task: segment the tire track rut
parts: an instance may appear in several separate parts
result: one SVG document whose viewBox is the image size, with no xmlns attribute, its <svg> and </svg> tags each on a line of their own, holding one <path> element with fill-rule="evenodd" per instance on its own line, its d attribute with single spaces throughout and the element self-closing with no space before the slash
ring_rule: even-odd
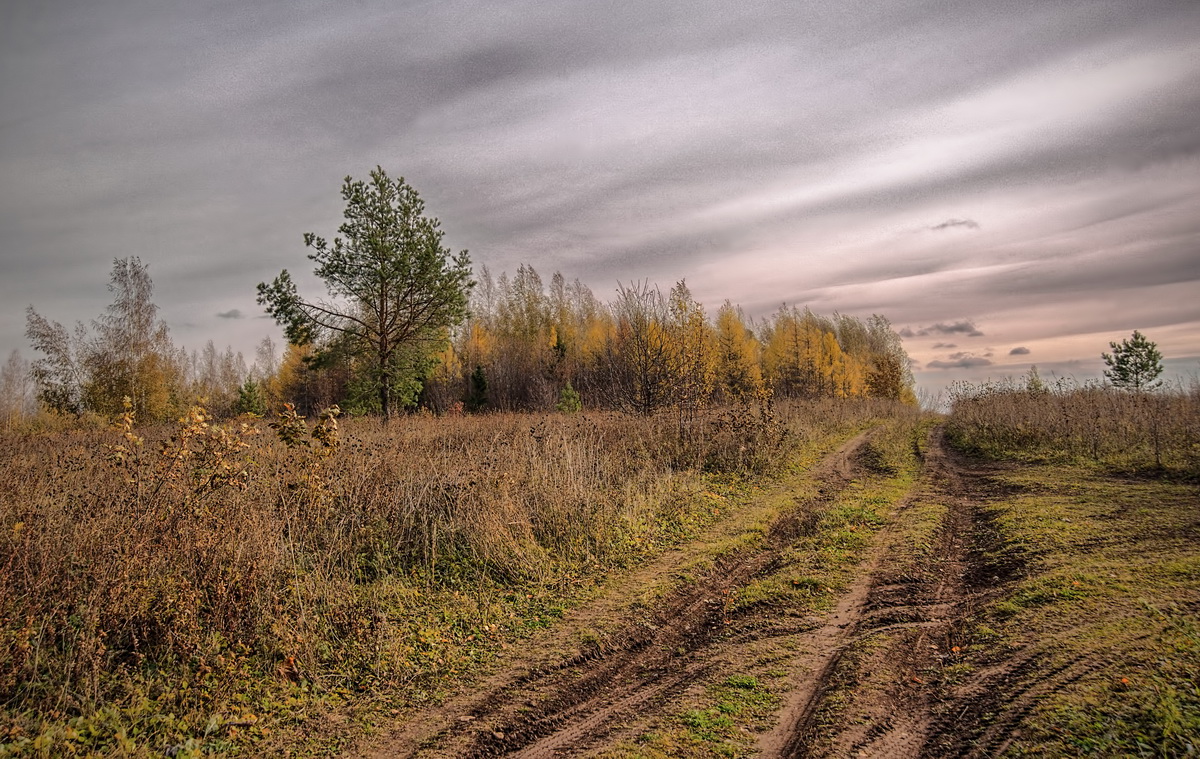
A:
<svg viewBox="0 0 1200 759">
<path fill-rule="evenodd" d="M 917 674 L 934 667 L 951 651 L 955 627 L 973 611 L 978 596 L 969 579 L 978 573 L 974 540 L 979 520 L 977 474 L 969 471 L 947 451 L 941 427 L 932 431 L 923 459 L 923 487 L 899 505 L 895 517 L 906 511 L 917 497 L 935 497 L 946 505 L 934 548 L 922 566 L 909 566 L 890 555 L 891 538 L 899 528 L 896 518 L 876 534 L 874 544 L 857 580 L 840 602 L 836 614 L 823 627 L 803 638 L 809 653 L 796 662 L 796 685 L 781 713 L 778 726 L 758 742 L 762 757 L 842 756 L 903 758 L 928 755 L 928 740 L 945 727 L 937 717 L 940 707 L 933 683 Z M 842 714 L 826 701 L 829 694 L 845 685 L 847 678 L 872 678 L 873 687 L 852 688 Z M 846 719 L 852 709 L 855 719 Z"/>
</svg>

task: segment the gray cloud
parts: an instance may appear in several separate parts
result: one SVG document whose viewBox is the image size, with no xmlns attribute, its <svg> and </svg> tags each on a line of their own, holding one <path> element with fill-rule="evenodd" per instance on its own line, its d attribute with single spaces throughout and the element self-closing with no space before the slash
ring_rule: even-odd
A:
<svg viewBox="0 0 1200 759">
<path fill-rule="evenodd" d="M 411 180 L 444 224 L 448 243 L 498 272 L 523 262 L 581 277 L 606 297 L 615 283 L 648 276 L 665 286 L 682 277 L 716 304 L 728 297 L 760 316 L 785 301 L 843 313 L 886 313 L 907 337 L 981 336 L 960 314 L 980 314 L 997 344 L 1039 339 L 1039 358 L 1068 360 L 1047 342 L 1056 336 L 1174 325 L 1179 334 L 1200 335 L 1200 308 L 1189 294 L 1200 275 L 1195 197 L 1200 193 L 1200 90 L 1200 4 L 1069 0 L 1057 3 L 967 2 L 948 15 L 938 3 L 856 6 L 760 1 L 741 4 L 655 0 L 626 9 L 562 2 L 387 4 L 254 3 L 232 15 L 223 3 L 159 4 L 141 0 L 65 5 L 16 0 L 0 21 L 0 302 L 19 305 L 0 313 L 0 353 L 21 345 L 25 302 L 66 323 L 100 312 L 110 260 L 135 253 L 150 263 L 163 313 L 182 342 L 229 341 L 247 352 L 261 336 L 245 328 L 257 321 L 220 318 L 213 333 L 193 315 L 217 312 L 286 266 L 315 294 L 299 235 L 310 230 L 330 237 L 341 220 L 340 179 L 380 165 Z M 1179 351 L 1200 352 L 1194 337 L 1180 340 Z"/>
<path fill-rule="evenodd" d="M 945 343 L 939 342 L 932 345 L 931 349 L 935 350 L 942 349 L 954 349 L 958 347 L 956 344 L 950 343 Z"/>
<path fill-rule="evenodd" d="M 1008 355 L 1030 355 L 1032 351 L 1028 348 L 1024 346 L 1014 347 L 1014 348 L 1010 350 Z"/>
<path fill-rule="evenodd" d="M 928 228 L 933 231 L 940 231 L 958 227 L 975 230 L 980 229 L 980 225 L 975 221 L 971 219 L 948 219 L 948 220 Z"/>
<path fill-rule="evenodd" d="M 975 325 L 973 321 L 965 320 L 951 323 L 937 323 L 927 327 L 922 327 L 914 331 L 911 327 L 903 327 L 898 333 L 902 337 L 910 338 L 915 337 L 927 337 L 933 335 L 949 335 L 960 334 L 970 337 L 977 337 L 985 335 Z M 958 346 L 938 342 L 933 348 L 953 348 Z"/>
<path fill-rule="evenodd" d="M 239 309 L 235 308 L 227 311 L 217 313 L 216 316 L 222 319 L 242 319 L 246 317 Z"/>
<path fill-rule="evenodd" d="M 956 359 L 948 360 L 935 360 L 927 362 L 926 368 L 937 369 L 949 369 L 972 368 L 987 366 L 992 365 L 993 362 L 988 358 L 976 356 L 963 356 Z"/>
</svg>

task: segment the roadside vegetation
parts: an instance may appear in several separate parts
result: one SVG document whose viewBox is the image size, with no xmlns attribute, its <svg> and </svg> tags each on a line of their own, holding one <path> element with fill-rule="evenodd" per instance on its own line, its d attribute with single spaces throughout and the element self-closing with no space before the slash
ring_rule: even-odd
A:
<svg viewBox="0 0 1200 759">
<path fill-rule="evenodd" d="M 89 323 L 67 327 L 28 307 L 25 332 L 38 357 L 9 356 L 0 377 L 0 754 L 114 753 L 183 756 L 289 744 L 289 725 L 334 722 L 305 732 L 314 750 L 333 748 L 354 729 L 335 722 L 354 710 L 432 701 L 507 643 L 551 622 L 608 576 L 684 542 L 729 513 L 746 482 L 916 399 L 907 356 L 886 317 L 825 316 L 791 306 L 756 324 L 727 301 L 711 319 L 681 280 L 666 293 L 646 281 L 621 286 L 609 304 L 556 273 L 547 287 L 532 266 L 496 276 L 443 247 L 440 227 L 411 186 L 377 168 L 367 181 L 344 180 L 345 221 L 330 242 L 312 232 L 302 237 L 329 299 L 302 293 L 287 270 L 258 287 L 259 302 L 284 330 L 286 350 L 264 339 L 252 365 L 228 348 L 187 352 L 175 345 L 154 301 L 149 267 L 136 257 L 114 260 L 108 309 Z"/>
<path fill-rule="evenodd" d="M 1 453 L 0 577 L 0 689 L 4 705 L 3 752 L 10 754 L 114 752 L 176 756 L 292 743 L 299 723 L 313 750 L 335 748 L 352 730 L 321 722 L 353 702 L 366 712 L 437 698 L 504 645 L 554 620 L 613 573 L 687 540 L 731 511 L 733 494 L 804 447 L 820 446 L 833 431 L 859 428 L 886 406 L 825 402 L 741 408 L 706 414 L 681 438 L 676 417 L 593 414 L 411 416 L 387 429 L 376 420 L 303 419 L 287 409 L 270 421 L 214 423 L 198 408 L 177 425 L 137 429 L 130 411 L 113 430 L 5 437 Z"/>
<path fill-rule="evenodd" d="M 974 692 L 975 706 L 990 715 L 979 728 L 977 740 L 1016 756 L 1191 756 L 1200 750 L 1200 496 L 1200 393 L 1164 390 L 1145 392 L 1130 382 L 1129 388 L 1016 386 L 981 388 L 956 400 L 948 428 L 960 447 L 998 463 L 988 477 L 979 533 L 981 559 L 1008 580 L 969 619 L 963 631 L 965 656 L 952 662 L 954 681 L 989 688 L 991 693 Z"/>
<path fill-rule="evenodd" d="M 1194 479 L 1200 478 L 1200 387 L 1159 389 L 1152 392 L 1095 384 L 1079 384 L 1066 380 L 1045 384 L 1034 370 L 1022 381 L 1008 381 L 978 385 L 956 385 L 951 392 L 952 411 L 947 429 L 953 443 L 964 451 L 999 460 L 1009 459 L 1098 466 L 1127 473 L 1167 474 Z"/>
</svg>

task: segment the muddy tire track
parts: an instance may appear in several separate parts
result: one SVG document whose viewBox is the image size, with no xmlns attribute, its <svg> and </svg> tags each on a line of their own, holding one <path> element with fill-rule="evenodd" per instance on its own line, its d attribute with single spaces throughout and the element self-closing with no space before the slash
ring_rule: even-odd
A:
<svg viewBox="0 0 1200 759">
<path fill-rule="evenodd" d="M 946 507 L 931 554 L 916 567 L 889 555 L 890 538 L 898 528 L 895 518 L 879 532 L 857 580 L 840 602 L 835 616 L 821 628 L 801 638 L 810 652 L 795 663 L 798 678 L 776 729 L 762 738 L 759 745 L 763 757 L 853 756 L 858 757 L 914 757 L 945 754 L 945 740 L 935 750 L 930 740 L 953 729 L 946 718 L 945 691 L 925 672 L 938 669 L 953 654 L 958 627 L 992 591 L 984 591 L 972 580 L 986 573 L 978 543 L 982 519 L 979 504 L 984 495 L 979 484 L 992 470 L 973 470 L 948 450 L 940 427 L 932 432 L 923 456 L 922 491 L 909 497 L 937 497 Z M 827 696 L 839 689 L 845 702 L 834 708 Z M 896 517 L 912 505 L 910 500 L 900 503 Z"/>
<path fill-rule="evenodd" d="M 820 511 L 843 491 L 863 465 L 861 451 L 874 431 L 861 434 L 827 457 L 812 474 L 819 485 L 816 497 L 798 503 L 777 517 L 767 532 L 765 546 L 724 556 L 704 576 L 684 585 L 639 618 L 626 620 L 618 631 L 579 655 L 531 667 L 514 667 L 492 679 L 481 691 L 415 717 L 367 756 L 539 757 L 582 752 L 603 742 L 625 719 L 650 713 L 697 682 L 709 672 L 709 646 L 727 636 L 730 629 L 729 600 L 736 589 L 779 567 L 781 552 L 801 535 L 812 534 Z"/>
<path fill-rule="evenodd" d="M 842 596 L 834 610 L 821 625 L 796 637 L 808 652 L 793 662 L 793 688 L 788 694 L 776 728 L 762 737 L 759 742 L 760 753 L 766 757 L 787 757 L 804 755 L 814 729 L 819 706 L 832 686 L 833 676 L 844 655 L 856 637 L 867 606 L 873 578 L 882 559 L 881 536 L 889 529 L 885 527 L 881 534 L 876 536 L 872 549 L 856 579 Z"/>
</svg>

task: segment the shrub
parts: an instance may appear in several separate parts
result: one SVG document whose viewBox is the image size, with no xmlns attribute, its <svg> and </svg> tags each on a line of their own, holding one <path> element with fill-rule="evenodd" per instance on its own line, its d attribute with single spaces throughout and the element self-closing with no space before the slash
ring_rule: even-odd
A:
<svg viewBox="0 0 1200 759">
<path fill-rule="evenodd" d="M 947 433 L 959 447 L 991 457 L 1030 455 L 1049 460 L 1088 459 L 1121 469 L 1167 469 L 1192 476 L 1200 475 L 1200 395 L 1179 391 L 1130 393 L 1111 387 L 1060 380 L 1050 385 L 1009 381 L 977 385 L 959 384 L 951 389 L 951 413 Z"/>
</svg>

